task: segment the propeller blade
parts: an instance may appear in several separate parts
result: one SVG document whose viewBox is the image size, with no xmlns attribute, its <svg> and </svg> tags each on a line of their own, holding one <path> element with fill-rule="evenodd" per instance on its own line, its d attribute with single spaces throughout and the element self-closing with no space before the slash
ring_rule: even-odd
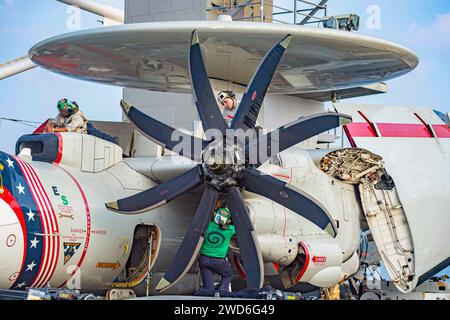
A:
<svg viewBox="0 0 450 320">
<path fill-rule="evenodd" d="M 212 138 L 210 133 L 207 132 L 208 129 L 217 129 L 224 135 L 226 134 L 226 130 L 228 127 L 220 111 L 208 77 L 206 69 L 202 55 L 199 40 L 198 33 L 195 29 L 192 34 L 190 51 L 189 52 L 189 70 L 193 92 L 194 99 L 203 128 L 206 133 L 208 140 Z"/>
<path fill-rule="evenodd" d="M 218 194 L 215 190 L 208 186 L 206 186 L 193 219 L 176 254 L 176 255 L 167 272 L 157 285 L 156 290 L 163 291 L 168 289 L 183 277 L 188 271 L 196 259 L 203 242 L 205 232 L 210 221 L 218 198 Z"/>
<path fill-rule="evenodd" d="M 241 129 L 245 130 L 254 128 L 259 114 L 260 109 L 269 86 L 279 63 L 283 55 L 291 40 L 292 36 L 288 35 L 278 43 L 268 52 L 255 72 L 240 103 L 240 104 L 231 124 L 231 128 L 236 129 Z"/>
<path fill-rule="evenodd" d="M 283 126 L 262 136 L 259 136 L 250 141 L 246 156 L 250 164 L 254 164 L 258 166 L 277 154 L 291 147 L 316 135 L 321 133 L 349 123 L 351 122 L 351 117 L 347 115 L 335 113 L 322 113 L 314 115 L 300 118 L 292 123 Z"/>
<path fill-rule="evenodd" d="M 330 233 L 333 237 L 338 233 L 333 220 L 327 211 L 318 201 L 308 194 L 293 186 L 271 176 L 265 174 L 254 168 L 247 168 L 244 174 L 243 181 L 246 190 L 263 196 L 293 211 Z"/>
<path fill-rule="evenodd" d="M 171 127 L 149 116 L 140 111 L 125 100 L 121 100 L 121 106 L 129 121 L 146 137 L 157 144 L 188 158 L 195 161 L 199 160 L 201 152 L 207 143 L 206 141 L 182 132 Z"/>
<path fill-rule="evenodd" d="M 163 205 L 177 197 L 201 184 L 203 180 L 202 175 L 201 167 L 200 165 L 173 179 L 147 190 L 126 198 L 105 204 L 109 210 L 121 213 L 130 214 L 136 214 L 151 210 Z"/>
<path fill-rule="evenodd" d="M 232 220 L 236 230 L 236 235 L 239 245 L 241 258 L 243 262 L 245 273 L 247 277 L 247 288 L 261 288 L 263 283 L 264 267 L 258 241 L 248 212 L 238 187 L 232 187 L 227 194 L 227 204 L 232 214 Z"/>
</svg>

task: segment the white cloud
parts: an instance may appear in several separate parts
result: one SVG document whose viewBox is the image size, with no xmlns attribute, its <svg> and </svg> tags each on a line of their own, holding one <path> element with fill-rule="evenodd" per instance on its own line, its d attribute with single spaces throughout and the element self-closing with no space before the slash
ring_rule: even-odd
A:
<svg viewBox="0 0 450 320">
<path fill-rule="evenodd" d="M 450 38 L 449 34 L 450 26 L 450 11 L 449 13 L 441 14 L 436 15 L 435 19 L 432 23 L 425 25 L 420 25 L 416 23 L 411 24 L 408 30 L 411 35 L 412 39 L 416 44 L 424 46 L 428 46 L 428 48 L 450 48 Z"/>
<path fill-rule="evenodd" d="M 125 0 L 95 0 L 100 3 L 109 5 L 117 8 L 123 10 L 124 8 L 124 4 Z"/>
<path fill-rule="evenodd" d="M 15 1 L 16 0 L 0 0 L 0 8 L 4 7 L 8 8 L 12 7 Z"/>
<path fill-rule="evenodd" d="M 448 35 L 450 28 L 450 13 L 445 13 L 447 14 L 438 15 L 437 18 L 435 25 L 437 31 L 443 34 L 446 34 L 446 38 L 449 39 L 450 39 L 450 38 Z"/>
</svg>

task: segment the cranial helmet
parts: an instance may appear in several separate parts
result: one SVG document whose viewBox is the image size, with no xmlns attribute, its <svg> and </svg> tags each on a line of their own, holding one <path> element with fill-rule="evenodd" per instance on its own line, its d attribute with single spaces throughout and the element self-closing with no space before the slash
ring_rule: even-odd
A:
<svg viewBox="0 0 450 320">
<path fill-rule="evenodd" d="M 58 110 L 67 110 L 71 113 L 75 112 L 76 106 L 72 103 L 67 99 L 65 98 L 58 101 L 57 106 Z"/>
<path fill-rule="evenodd" d="M 236 97 L 235 93 L 232 91 L 221 91 L 220 93 L 219 91 L 218 97 L 217 99 L 220 104 L 224 104 L 223 103 L 226 98 L 232 98 L 232 99 Z"/>
<path fill-rule="evenodd" d="M 71 101 L 72 104 L 77 108 L 79 108 L 78 103 L 75 101 Z"/>
<path fill-rule="evenodd" d="M 219 227 L 223 229 L 227 229 L 229 224 L 231 223 L 231 215 L 230 211 L 226 208 L 224 207 L 220 207 L 222 208 L 218 208 L 215 212 L 214 218 L 214 222 L 219 225 Z"/>
</svg>

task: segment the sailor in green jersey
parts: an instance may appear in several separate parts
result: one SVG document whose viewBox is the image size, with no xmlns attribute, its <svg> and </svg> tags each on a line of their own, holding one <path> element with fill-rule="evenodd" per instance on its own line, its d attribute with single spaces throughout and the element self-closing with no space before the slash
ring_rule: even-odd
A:
<svg viewBox="0 0 450 320">
<path fill-rule="evenodd" d="M 226 258 L 227 253 L 229 246 L 230 240 L 235 233 L 235 229 L 233 225 L 231 225 L 231 212 L 222 204 L 214 211 L 213 220 L 209 224 L 205 234 L 204 241 L 200 250 L 199 265 L 203 283 L 203 290 L 207 292 L 207 294 L 213 294 L 215 290 L 214 283 L 214 274 L 218 274 L 222 277 L 218 289 L 219 292 L 229 292 L 229 287 L 233 273 L 231 265 Z"/>
</svg>

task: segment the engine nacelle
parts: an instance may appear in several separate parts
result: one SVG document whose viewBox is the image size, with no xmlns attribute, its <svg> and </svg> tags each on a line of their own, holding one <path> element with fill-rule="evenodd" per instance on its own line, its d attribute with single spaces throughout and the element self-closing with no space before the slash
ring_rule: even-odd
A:
<svg viewBox="0 0 450 320">
<path fill-rule="evenodd" d="M 299 254 L 305 254 L 305 263 L 301 271 L 296 278 L 297 282 L 307 282 L 318 287 L 322 287 L 324 288 L 333 286 L 338 283 L 342 276 L 342 261 L 343 257 L 341 249 L 334 239 L 330 238 L 331 239 L 316 239 L 301 241 L 299 249 Z"/>
<path fill-rule="evenodd" d="M 289 289 L 297 291 L 296 286 L 301 283 L 307 283 L 317 287 L 327 288 L 333 286 L 344 278 L 358 270 L 359 260 L 357 255 L 353 254 L 344 268 L 344 258 L 343 251 L 335 238 L 323 236 L 305 240 L 300 234 L 296 234 L 289 227 L 294 225 L 305 228 L 306 224 L 298 215 L 286 215 L 285 210 L 279 210 L 267 200 L 255 198 L 247 198 L 246 203 L 253 223 L 258 235 L 258 240 L 264 262 L 275 262 L 279 268 L 279 274 L 271 276 L 271 284 L 279 289 Z M 275 231 L 286 229 L 286 233 L 280 234 Z"/>
<path fill-rule="evenodd" d="M 290 289 L 301 283 L 308 283 L 314 286 L 325 288 L 332 287 L 341 280 L 343 276 L 342 263 L 343 256 L 342 251 L 334 238 L 327 239 L 313 239 L 301 241 L 299 245 L 297 256 L 291 265 L 280 272 L 281 280 L 285 289 Z"/>
<path fill-rule="evenodd" d="M 246 199 L 246 202 L 250 215 L 252 221 L 258 234 L 258 240 L 264 262 L 274 262 L 282 266 L 288 266 L 293 262 L 297 254 L 297 240 L 293 235 L 276 233 L 276 230 L 283 230 L 283 225 L 291 221 L 286 221 L 285 215 L 275 210 L 270 201 L 262 199 Z M 257 215 L 258 219 L 254 219 Z"/>
<path fill-rule="evenodd" d="M 266 234 L 258 236 L 258 239 L 261 251 L 262 256 L 264 261 L 268 261 L 275 262 L 281 266 L 287 266 L 293 262 L 297 254 L 297 245 L 295 241 L 292 237 L 285 238 L 278 234 Z"/>
</svg>

